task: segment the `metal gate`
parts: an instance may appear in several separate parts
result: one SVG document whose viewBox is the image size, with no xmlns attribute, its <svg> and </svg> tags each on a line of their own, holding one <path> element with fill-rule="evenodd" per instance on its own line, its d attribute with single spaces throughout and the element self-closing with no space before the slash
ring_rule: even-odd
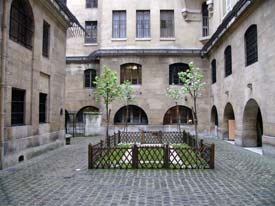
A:
<svg viewBox="0 0 275 206">
<path fill-rule="evenodd" d="M 82 120 L 84 121 L 79 121 L 77 118 L 76 113 L 73 112 L 71 113 L 66 112 L 65 122 L 65 126 L 66 134 L 71 134 L 73 137 L 78 136 L 84 136 L 85 134 L 85 119 Z"/>
</svg>

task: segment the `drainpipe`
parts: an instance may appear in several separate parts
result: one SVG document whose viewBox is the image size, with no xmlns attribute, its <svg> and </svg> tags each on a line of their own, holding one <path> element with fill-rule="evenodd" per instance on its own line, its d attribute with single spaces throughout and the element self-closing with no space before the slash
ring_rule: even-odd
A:
<svg viewBox="0 0 275 206">
<path fill-rule="evenodd" d="M 3 5 L 2 10 L 3 8 L 2 17 L 1 27 L 2 33 L 2 44 L 1 48 L 2 60 L 1 64 L 0 89 L 0 169 L 4 168 L 3 167 L 4 149 L 4 130 L 5 118 L 5 114 L 4 109 L 5 103 L 4 98 L 5 100 L 5 72 L 6 68 L 7 48 L 7 42 L 6 44 L 7 38 L 7 20 L 6 22 L 7 16 L 7 1 L 5 0 L 3 0 Z"/>
</svg>

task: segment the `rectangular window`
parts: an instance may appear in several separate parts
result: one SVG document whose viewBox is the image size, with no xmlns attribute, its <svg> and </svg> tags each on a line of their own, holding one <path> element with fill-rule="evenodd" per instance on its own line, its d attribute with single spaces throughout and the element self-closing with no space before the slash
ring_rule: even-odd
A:
<svg viewBox="0 0 275 206">
<path fill-rule="evenodd" d="M 46 116 L 47 111 L 46 113 L 47 109 L 47 94 L 41 93 L 40 92 L 39 99 L 39 123 L 46 123 L 46 119 L 47 115 Z"/>
<path fill-rule="evenodd" d="M 150 11 L 137 11 L 136 16 L 136 37 L 139 38 L 150 38 Z"/>
<path fill-rule="evenodd" d="M 226 77 L 232 74 L 232 55 L 231 46 L 228 46 L 225 51 L 225 77 Z"/>
<path fill-rule="evenodd" d="M 98 6 L 98 0 L 86 0 L 86 8 L 97 8 Z"/>
<path fill-rule="evenodd" d="M 163 38 L 170 38 L 175 36 L 174 33 L 174 11 L 172 10 L 162 10 L 164 11 L 160 11 L 160 37 Z"/>
<path fill-rule="evenodd" d="M 45 21 L 44 20 L 43 27 L 43 38 L 42 53 L 44 57 L 49 57 L 49 53 L 50 37 L 50 25 Z"/>
<path fill-rule="evenodd" d="M 214 59 L 211 64 L 212 70 L 212 84 L 216 83 L 216 60 Z"/>
<path fill-rule="evenodd" d="M 15 126 L 18 125 L 22 125 L 24 124 L 25 108 L 25 90 L 18 89 L 14 88 L 12 88 L 12 94 L 11 111 L 11 125 Z"/>
<path fill-rule="evenodd" d="M 97 21 L 86 21 L 85 24 L 85 29 L 87 33 L 85 36 L 85 43 L 97 43 Z"/>
<path fill-rule="evenodd" d="M 126 11 L 113 11 L 113 15 L 112 32 L 112 37 L 115 38 L 126 38 Z"/>
</svg>

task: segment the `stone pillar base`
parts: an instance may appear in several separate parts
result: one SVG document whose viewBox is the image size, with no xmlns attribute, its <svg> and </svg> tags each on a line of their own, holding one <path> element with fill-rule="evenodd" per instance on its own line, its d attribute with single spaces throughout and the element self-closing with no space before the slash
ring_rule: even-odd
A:
<svg viewBox="0 0 275 206">
<path fill-rule="evenodd" d="M 263 153 L 265 156 L 269 156 L 275 158 L 275 138 L 274 136 L 270 136 L 264 135 L 262 137 L 263 149 Z"/>
</svg>

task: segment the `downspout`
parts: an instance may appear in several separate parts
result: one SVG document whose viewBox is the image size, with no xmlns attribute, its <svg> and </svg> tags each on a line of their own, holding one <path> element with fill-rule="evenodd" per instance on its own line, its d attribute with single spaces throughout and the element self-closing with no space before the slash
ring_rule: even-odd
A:
<svg viewBox="0 0 275 206">
<path fill-rule="evenodd" d="M 2 42 L 1 51 L 2 57 L 1 68 L 0 87 L 0 169 L 3 169 L 4 146 L 4 130 L 5 118 L 5 114 L 4 109 L 5 103 L 4 98 L 5 100 L 5 76 L 6 64 L 7 52 L 6 54 L 7 48 L 7 42 L 6 44 L 7 38 L 7 23 L 6 19 L 7 15 L 7 1 L 5 0 L 3 0 L 3 5 L 2 10 L 3 8 L 2 17 L 1 27 L 2 33 Z"/>
</svg>

